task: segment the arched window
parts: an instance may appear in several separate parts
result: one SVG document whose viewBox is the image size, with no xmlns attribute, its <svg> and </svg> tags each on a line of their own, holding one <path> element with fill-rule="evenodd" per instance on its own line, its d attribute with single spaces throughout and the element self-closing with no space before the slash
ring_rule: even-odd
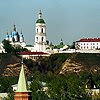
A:
<svg viewBox="0 0 100 100">
<path fill-rule="evenodd" d="M 38 41 L 38 37 L 36 37 L 36 41 Z"/>
<path fill-rule="evenodd" d="M 43 42 L 43 38 L 42 36 L 42 40 Z"/>
<path fill-rule="evenodd" d="M 38 32 L 38 27 L 37 29 L 37 34 Z"/>
<path fill-rule="evenodd" d="M 43 33 L 43 27 L 41 30 L 41 33 Z"/>
</svg>

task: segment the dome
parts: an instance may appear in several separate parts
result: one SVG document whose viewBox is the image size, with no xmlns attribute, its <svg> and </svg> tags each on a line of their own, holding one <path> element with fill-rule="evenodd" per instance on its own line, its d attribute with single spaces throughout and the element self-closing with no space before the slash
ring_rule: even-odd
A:
<svg viewBox="0 0 100 100">
<path fill-rule="evenodd" d="M 20 34 L 20 37 L 23 37 L 23 34 Z"/>
<path fill-rule="evenodd" d="M 12 32 L 12 34 L 13 36 L 18 35 L 18 32 L 14 32 L 16 31 Z"/>
<path fill-rule="evenodd" d="M 9 35 L 7 33 L 6 38 L 9 38 Z"/>
<path fill-rule="evenodd" d="M 12 37 L 12 34 L 10 34 L 9 37 Z"/>
<path fill-rule="evenodd" d="M 35 22 L 37 23 L 41 23 L 45 24 L 44 20 L 43 19 L 39 19 Z"/>
</svg>

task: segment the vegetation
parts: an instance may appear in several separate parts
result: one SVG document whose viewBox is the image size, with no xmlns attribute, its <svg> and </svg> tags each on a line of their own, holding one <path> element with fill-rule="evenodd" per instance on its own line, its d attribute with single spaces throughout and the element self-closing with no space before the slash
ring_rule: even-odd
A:
<svg viewBox="0 0 100 100">
<path fill-rule="evenodd" d="M 5 40 L 5 39 L 2 41 L 3 47 L 4 48 L 6 53 L 10 53 L 16 55 L 17 55 L 18 52 L 27 51 L 29 50 L 25 48 L 24 48 L 19 45 L 12 45 L 9 40 Z"/>
<path fill-rule="evenodd" d="M 40 58 L 36 61 L 32 61 L 31 59 L 24 59 L 24 62 L 28 69 L 32 71 L 32 72 L 31 76 L 27 77 L 31 82 L 30 88 L 32 92 L 33 100 L 93 100 L 100 100 L 100 94 L 92 96 L 91 94 L 87 94 L 85 90 L 86 83 L 90 76 L 92 76 L 92 79 L 96 85 L 96 87 L 100 89 L 100 73 L 99 69 L 100 65 L 100 54 L 84 54 L 78 53 L 76 54 L 55 54 L 45 58 Z M 17 83 L 18 77 L 7 77 L 1 76 L 0 79 L 0 92 L 5 92 L 9 93 L 9 98 L 5 100 L 13 100 L 13 98 L 11 98 L 15 95 L 13 94 L 11 85 Z M 80 63 L 80 65 L 84 66 L 84 67 L 81 72 L 77 73 L 73 72 L 72 73 L 68 73 L 61 75 L 58 73 L 61 68 L 61 65 L 67 60 L 65 59 L 70 59 L 72 64 L 72 62 L 76 63 Z M 2 65 L 6 65 L 10 63 L 15 63 L 15 61 L 19 61 L 18 58 L 11 54 L 2 54 L 4 53 L 0 54 L 0 60 L 2 64 Z M 43 87 L 44 87 L 48 88 L 44 91 Z M 42 82 L 46 83 L 45 87 Z M 10 59 L 9 57 L 10 55 Z M 2 67 L 1 68 L 2 70 Z"/>
<path fill-rule="evenodd" d="M 70 74 L 62 76 L 63 75 L 45 75 L 37 73 L 35 73 L 31 79 L 32 83 L 31 82 L 30 88 L 32 92 L 33 100 L 42 100 L 40 99 L 45 100 L 92 100 L 92 98 L 93 98 L 91 94 L 87 94 L 86 90 L 85 89 L 86 81 L 88 78 L 85 73 L 81 73 L 80 75 L 74 74 Z M 45 82 L 46 83 L 45 87 L 47 87 L 44 92 L 43 89 L 43 84 L 42 86 L 41 82 Z M 94 97 L 100 99 L 100 96 L 99 96 Z M 97 100 L 96 98 L 95 100 Z"/>
</svg>

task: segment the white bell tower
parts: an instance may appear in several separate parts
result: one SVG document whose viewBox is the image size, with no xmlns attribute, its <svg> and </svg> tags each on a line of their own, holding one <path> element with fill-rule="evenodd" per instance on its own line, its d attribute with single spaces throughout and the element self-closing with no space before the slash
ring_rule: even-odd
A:
<svg viewBox="0 0 100 100">
<path fill-rule="evenodd" d="M 41 9 L 38 16 L 38 20 L 36 21 L 35 34 L 35 40 L 34 47 L 34 51 L 41 52 L 45 52 L 46 50 L 46 44 L 47 46 L 46 39 L 46 26 L 45 22 L 42 18 L 42 16 Z"/>
</svg>

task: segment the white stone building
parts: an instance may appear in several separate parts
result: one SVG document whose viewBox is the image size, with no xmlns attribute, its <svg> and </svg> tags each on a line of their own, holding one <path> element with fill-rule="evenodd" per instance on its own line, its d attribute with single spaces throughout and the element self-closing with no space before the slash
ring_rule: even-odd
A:
<svg viewBox="0 0 100 100">
<path fill-rule="evenodd" d="M 80 39 L 80 40 L 75 42 L 75 49 L 78 50 L 99 50 L 100 48 L 100 38 L 84 38 Z"/>
</svg>

